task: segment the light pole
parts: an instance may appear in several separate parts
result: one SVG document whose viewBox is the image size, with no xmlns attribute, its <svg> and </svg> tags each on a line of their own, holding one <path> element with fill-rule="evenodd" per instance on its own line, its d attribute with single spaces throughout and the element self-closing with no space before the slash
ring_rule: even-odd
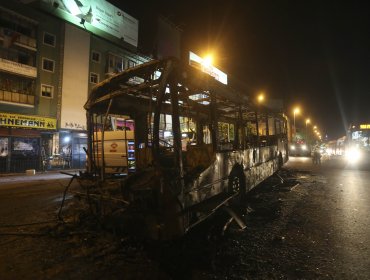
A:
<svg viewBox="0 0 370 280">
<path fill-rule="evenodd" d="M 312 138 L 315 138 L 315 133 L 317 135 L 318 130 L 317 132 L 317 127 L 315 124 L 313 127 L 313 135 L 314 137 Z M 314 143 L 316 143 L 315 139 L 313 139 L 314 141 Z"/>
<path fill-rule="evenodd" d="M 296 128 L 295 119 L 296 113 L 297 115 L 300 111 L 300 110 L 299 108 L 295 108 L 293 111 L 293 124 L 294 138 L 295 142 L 296 140 Z"/>
<path fill-rule="evenodd" d="M 307 126 L 310 122 L 310 120 L 308 117 L 308 120 L 307 118 L 305 122 L 306 126 L 306 144 L 308 144 L 308 139 L 309 141 L 308 136 Z"/>
<path fill-rule="evenodd" d="M 261 93 L 257 96 L 257 102 L 255 114 L 256 126 L 257 140 L 257 144 L 259 148 L 260 145 L 259 132 L 258 115 L 259 108 L 260 104 L 264 101 L 264 95 L 265 94 Z"/>
</svg>

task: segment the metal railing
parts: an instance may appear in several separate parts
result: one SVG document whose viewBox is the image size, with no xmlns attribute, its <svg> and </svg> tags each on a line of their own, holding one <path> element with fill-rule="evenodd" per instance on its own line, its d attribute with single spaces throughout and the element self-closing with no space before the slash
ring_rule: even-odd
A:
<svg viewBox="0 0 370 280">
<path fill-rule="evenodd" d="M 40 159 L 39 157 L 25 158 L 21 157 L 23 158 L 11 158 L 10 170 L 8 170 L 12 173 L 25 172 L 26 170 L 31 169 L 40 170 Z"/>
<path fill-rule="evenodd" d="M 0 90 L 0 101 L 8 102 L 13 103 L 23 104 L 35 106 L 35 96 L 33 95 L 17 92 L 10 91 L 6 90 Z"/>
<path fill-rule="evenodd" d="M 8 171 L 8 165 L 7 167 L 8 158 L 6 157 L 0 157 L 0 173 L 7 173 Z"/>
<path fill-rule="evenodd" d="M 33 38 L 22 34 L 15 31 L 11 30 L 8 28 L 1 27 L 0 30 L 0 38 L 4 40 L 10 40 L 10 42 L 8 43 L 17 44 L 27 47 L 29 49 L 36 50 L 37 45 L 36 38 Z M 9 33 L 12 35 L 7 35 Z M 8 37 L 10 38 L 5 38 Z"/>
</svg>

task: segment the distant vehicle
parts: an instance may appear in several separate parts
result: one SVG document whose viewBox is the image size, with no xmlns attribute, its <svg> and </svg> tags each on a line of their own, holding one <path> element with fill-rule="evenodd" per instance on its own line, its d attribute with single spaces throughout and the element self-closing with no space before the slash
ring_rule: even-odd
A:
<svg viewBox="0 0 370 280">
<path fill-rule="evenodd" d="M 370 165 L 370 124 L 361 124 L 359 125 L 352 125 L 348 131 L 346 143 L 345 148 L 345 157 L 349 165 Z"/>
<path fill-rule="evenodd" d="M 326 151 L 329 156 L 342 156 L 344 153 L 345 147 L 345 143 L 347 138 L 346 136 L 342 136 L 341 138 L 329 141 L 326 144 Z"/>
<path fill-rule="evenodd" d="M 289 151 L 291 156 L 310 156 L 311 154 L 311 150 L 309 146 L 303 141 L 298 141 L 294 143 L 292 143 L 290 144 Z"/>
</svg>

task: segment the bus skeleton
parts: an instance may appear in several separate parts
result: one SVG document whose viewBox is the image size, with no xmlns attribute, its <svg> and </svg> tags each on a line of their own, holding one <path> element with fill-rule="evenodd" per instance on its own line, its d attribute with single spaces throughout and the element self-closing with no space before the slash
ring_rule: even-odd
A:
<svg viewBox="0 0 370 280">
<path fill-rule="evenodd" d="M 258 110 L 245 93 L 239 92 L 217 81 L 212 77 L 187 65 L 182 65 L 178 60 L 170 58 L 162 60 L 154 60 L 124 71 L 98 84 L 92 91 L 85 105 L 88 124 L 88 173 L 99 189 L 112 185 L 118 186 L 113 192 L 118 196 L 131 222 L 127 224 L 128 229 L 138 224 L 149 237 L 157 239 L 171 239 L 182 235 L 221 208 L 226 209 L 243 228 L 243 223 L 232 207 L 243 205 L 247 192 L 277 171 L 287 159 L 286 120 L 281 112 L 273 112 L 269 110 Z M 261 122 L 266 124 L 264 136 L 259 133 L 258 126 Z"/>
</svg>

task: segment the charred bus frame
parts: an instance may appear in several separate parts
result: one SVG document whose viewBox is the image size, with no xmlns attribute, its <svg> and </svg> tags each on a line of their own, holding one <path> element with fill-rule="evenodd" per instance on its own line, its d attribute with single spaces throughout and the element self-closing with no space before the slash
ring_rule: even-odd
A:
<svg viewBox="0 0 370 280">
<path fill-rule="evenodd" d="M 163 238 L 169 238 L 181 235 L 225 204 L 242 204 L 248 191 L 276 172 L 287 159 L 287 128 L 286 119 L 282 113 L 255 107 L 246 94 L 234 90 L 202 72 L 187 65 L 183 65 L 175 59 L 154 60 L 124 71 L 100 83 L 93 89 L 85 106 L 88 123 L 88 170 L 100 180 L 110 180 L 118 174 L 126 174 L 121 180 L 123 192 L 132 207 L 139 209 L 145 222 L 152 230 L 150 235 L 159 235 Z M 118 143 L 109 142 L 108 148 L 104 143 L 111 128 L 111 121 L 113 116 L 128 116 L 135 124 L 132 143 L 135 161 L 134 168 L 124 161 L 129 151 L 125 148 L 122 155 L 122 168 L 107 168 L 112 145 Z M 163 124 L 167 119 L 170 124 L 169 140 L 164 138 Z M 265 130 L 265 134 L 258 133 L 263 123 Z M 127 148 L 127 141 L 124 137 L 121 140 Z M 129 130 L 123 129 L 122 135 L 127 134 Z M 183 126 L 184 119 L 188 124 Z"/>
</svg>

